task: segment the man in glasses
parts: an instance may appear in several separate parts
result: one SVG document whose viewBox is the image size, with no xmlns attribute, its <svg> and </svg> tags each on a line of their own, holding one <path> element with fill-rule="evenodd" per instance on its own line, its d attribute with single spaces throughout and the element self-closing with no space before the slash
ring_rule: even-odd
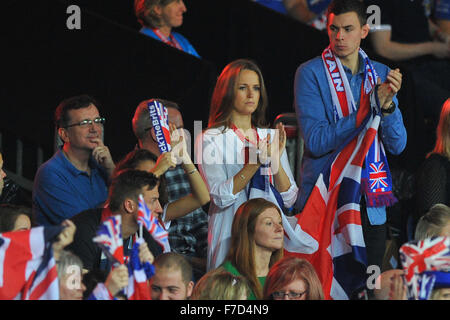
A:
<svg viewBox="0 0 450 320">
<path fill-rule="evenodd" d="M 33 192 L 33 213 L 40 225 L 56 225 L 82 211 L 97 207 L 102 206 L 107 197 L 107 188 L 108 180 L 114 170 L 115 166 L 108 148 L 103 143 L 103 124 L 106 118 L 101 117 L 97 107 L 98 103 L 91 97 L 86 95 L 81 95 L 66 99 L 60 103 L 55 112 L 55 123 L 58 134 L 64 143 L 61 149 L 57 151 L 51 159 L 41 165 L 35 176 Z"/>
</svg>

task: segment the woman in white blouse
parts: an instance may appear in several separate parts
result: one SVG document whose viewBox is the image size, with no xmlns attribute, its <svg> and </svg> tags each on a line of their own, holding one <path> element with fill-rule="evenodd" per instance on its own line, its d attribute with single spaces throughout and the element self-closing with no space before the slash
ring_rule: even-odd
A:
<svg viewBox="0 0 450 320">
<path fill-rule="evenodd" d="M 218 79 L 214 90 L 211 103 L 208 127 L 196 141 L 196 152 L 199 169 L 208 186 L 211 198 L 209 213 L 207 270 L 218 267 L 223 263 L 230 246 L 231 228 L 234 215 L 239 206 L 249 199 L 249 185 L 254 175 L 262 173 L 262 163 L 269 164 L 270 181 L 276 190 L 266 193 L 266 199 L 276 203 L 276 193 L 281 196 L 282 207 L 291 208 L 296 201 L 298 189 L 291 171 L 285 149 L 286 135 L 283 125 L 279 123 L 275 130 L 266 128 L 265 115 L 268 99 L 261 72 L 256 64 L 249 60 L 241 59 L 232 62 L 225 67 Z M 270 162 L 265 161 L 270 158 Z"/>
</svg>

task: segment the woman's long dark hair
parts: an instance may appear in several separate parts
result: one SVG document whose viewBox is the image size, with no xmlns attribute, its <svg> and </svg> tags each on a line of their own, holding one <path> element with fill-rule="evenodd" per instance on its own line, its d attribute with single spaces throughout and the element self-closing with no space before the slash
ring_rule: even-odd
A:
<svg viewBox="0 0 450 320">
<path fill-rule="evenodd" d="M 239 59 L 230 63 L 224 68 L 217 81 L 213 93 L 211 101 L 208 128 L 214 128 L 222 126 L 225 126 L 225 129 L 230 127 L 231 123 L 231 112 L 234 106 L 237 83 L 241 71 L 246 70 L 250 70 L 256 72 L 259 78 L 260 86 L 260 97 L 257 108 L 252 115 L 252 125 L 256 127 L 267 127 L 265 116 L 268 102 L 267 93 L 262 74 L 258 66 L 252 61 L 245 59 Z"/>
</svg>

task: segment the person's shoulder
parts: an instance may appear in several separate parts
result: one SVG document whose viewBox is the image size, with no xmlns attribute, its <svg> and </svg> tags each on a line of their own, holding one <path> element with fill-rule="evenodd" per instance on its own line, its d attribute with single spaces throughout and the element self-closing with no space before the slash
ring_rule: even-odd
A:
<svg viewBox="0 0 450 320">
<path fill-rule="evenodd" d="M 318 68 L 323 66 L 323 62 L 321 56 L 316 56 L 318 57 L 313 58 L 302 63 L 298 68 L 300 71 L 300 69 L 305 70 L 311 69 L 314 70 Z"/>
<path fill-rule="evenodd" d="M 208 128 L 203 132 L 203 136 L 208 138 L 212 138 L 220 136 L 227 133 L 229 130 L 230 129 L 225 129 L 223 125 L 219 127 Z"/>
<path fill-rule="evenodd" d="M 66 174 L 68 172 L 66 168 L 65 168 L 63 156 L 61 152 L 62 151 L 57 151 L 53 156 L 41 165 L 38 169 L 36 173 L 36 178 L 39 179 L 51 179 L 62 174 Z"/>
<path fill-rule="evenodd" d="M 297 69 L 296 74 L 303 77 L 310 75 L 316 74 L 319 72 L 323 72 L 323 62 L 321 56 L 318 56 L 314 58 L 302 63 Z"/>
</svg>

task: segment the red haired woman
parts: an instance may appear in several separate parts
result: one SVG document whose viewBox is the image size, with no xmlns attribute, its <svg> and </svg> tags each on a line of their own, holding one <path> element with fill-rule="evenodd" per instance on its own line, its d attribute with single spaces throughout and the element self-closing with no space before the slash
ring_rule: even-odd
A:
<svg viewBox="0 0 450 320">
<path fill-rule="evenodd" d="M 234 275 L 245 277 L 249 282 L 251 291 L 248 297 L 249 300 L 262 299 L 262 290 L 268 273 L 271 266 L 281 259 L 283 254 L 283 240 L 284 238 L 281 213 L 280 209 L 273 203 L 261 198 L 255 198 L 248 201 L 241 205 L 235 214 L 232 227 L 231 242 L 231 246 L 228 253 L 227 260 L 223 263 L 222 267 Z"/>
<path fill-rule="evenodd" d="M 270 270 L 267 276 L 264 288 L 264 299 L 283 300 L 283 299 L 296 300 L 323 300 L 324 296 L 321 284 L 313 266 L 306 260 L 292 256 L 288 256 L 277 262 Z"/>
<path fill-rule="evenodd" d="M 417 179 L 417 208 L 419 217 L 423 215 L 434 205 L 438 203 L 444 204 L 450 206 L 450 97 L 444 103 L 441 110 L 440 117 L 436 132 L 436 141 L 434 149 L 429 153 L 418 174 Z"/>
</svg>

